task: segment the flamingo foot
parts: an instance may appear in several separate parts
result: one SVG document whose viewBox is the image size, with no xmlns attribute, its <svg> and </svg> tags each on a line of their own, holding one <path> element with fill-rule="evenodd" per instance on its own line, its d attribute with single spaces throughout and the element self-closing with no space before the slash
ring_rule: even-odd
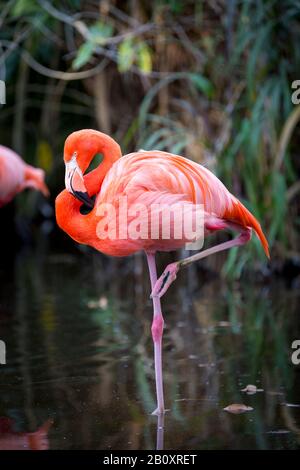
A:
<svg viewBox="0 0 300 470">
<path fill-rule="evenodd" d="M 174 281 L 176 278 L 177 273 L 179 270 L 179 262 L 175 262 L 168 265 L 165 269 L 162 274 L 156 282 L 153 289 L 150 297 L 152 298 L 156 297 L 161 298 L 166 292 L 170 286 Z"/>
</svg>

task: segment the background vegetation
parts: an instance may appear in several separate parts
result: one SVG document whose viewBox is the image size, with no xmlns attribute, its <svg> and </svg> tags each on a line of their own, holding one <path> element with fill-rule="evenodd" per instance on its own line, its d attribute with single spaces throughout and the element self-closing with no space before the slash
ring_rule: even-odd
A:
<svg viewBox="0 0 300 470">
<path fill-rule="evenodd" d="M 23 214 L 23 220 L 43 220 L 43 228 L 49 232 L 54 228 L 52 202 L 63 186 L 63 171 L 62 152 L 64 140 L 69 133 L 79 128 L 92 127 L 112 135 L 120 144 L 124 154 L 139 148 L 165 150 L 181 154 L 207 166 L 219 176 L 233 193 L 243 200 L 261 221 L 270 242 L 274 269 L 282 268 L 289 259 L 295 266 L 299 255 L 299 131 L 300 107 L 291 103 L 292 82 L 300 77 L 300 2 L 289 0 L 214 0 L 210 1 L 158 0 L 97 1 L 89 0 L 9 0 L 0 2 L 0 78 L 5 77 L 7 88 L 7 104 L 0 108 L 0 143 L 13 148 L 29 162 L 45 169 L 52 196 L 51 204 L 45 204 L 39 196 L 30 194 L 17 201 L 16 215 Z M 230 251 L 224 267 L 226 274 L 239 275 L 249 257 L 265 262 L 259 242 L 255 241 L 242 251 Z"/>
</svg>

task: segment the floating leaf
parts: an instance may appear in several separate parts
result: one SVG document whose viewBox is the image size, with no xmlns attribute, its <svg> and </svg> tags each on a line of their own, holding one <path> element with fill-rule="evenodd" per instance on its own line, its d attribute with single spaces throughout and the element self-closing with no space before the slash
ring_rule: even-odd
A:
<svg viewBox="0 0 300 470">
<path fill-rule="evenodd" d="M 250 394 L 254 394 L 258 392 L 262 392 L 263 390 L 264 389 L 259 389 L 254 385 L 248 384 L 245 388 L 240 391 L 245 392 L 250 395 Z"/>
<path fill-rule="evenodd" d="M 101 297 L 99 300 L 99 304 L 100 308 L 104 309 L 106 308 L 108 304 L 108 300 L 107 297 Z"/>
<path fill-rule="evenodd" d="M 222 327 L 230 327 L 231 325 L 232 324 L 228 321 L 219 321 L 217 325 L 217 326 Z"/>
<path fill-rule="evenodd" d="M 300 406 L 300 404 L 286 403 L 281 403 L 281 405 L 288 407 L 292 407 L 299 408 Z"/>
<path fill-rule="evenodd" d="M 72 64 L 73 69 L 77 70 L 87 63 L 90 59 L 91 58 L 95 48 L 95 44 L 91 41 L 87 41 L 81 45 L 77 53 L 77 55 L 75 59 Z"/>
<path fill-rule="evenodd" d="M 253 408 L 244 404 L 232 404 L 223 409 L 223 410 L 233 414 L 241 414 L 253 410 Z"/>
<path fill-rule="evenodd" d="M 87 305 L 88 305 L 88 308 L 93 309 L 100 308 L 104 310 L 106 309 L 108 305 L 108 301 L 107 297 L 101 296 L 98 301 L 89 301 Z"/>
</svg>

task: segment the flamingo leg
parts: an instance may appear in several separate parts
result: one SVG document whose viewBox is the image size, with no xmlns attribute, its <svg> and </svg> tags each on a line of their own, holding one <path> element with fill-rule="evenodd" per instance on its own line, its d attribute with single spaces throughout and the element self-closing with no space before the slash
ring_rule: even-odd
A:
<svg viewBox="0 0 300 470">
<path fill-rule="evenodd" d="M 233 247 L 239 246 L 243 245 L 249 241 L 251 237 L 251 229 L 246 228 L 241 231 L 240 235 L 232 240 L 219 244 L 213 247 L 209 248 L 194 255 L 170 264 L 167 266 L 155 284 L 154 288 L 152 289 L 151 298 L 155 299 L 160 298 L 165 294 L 169 287 L 173 282 L 176 278 L 176 276 L 180 268 L 188 265 L 194 262 L 204 258 L 212 254 L 229 249 Z"/>
<path fill-rule="evenodd" d="M 161 305 L 159 297 L 153 297 L 153 320 L 151 329 L 154 346 L 155 375 L 156 383 L 157 407 L 155 411 L 151 414 L 159 415 L 158 416 L 163 414 L 165 410 L 164 405 L 163 383 L 162 370 L 162 341 L 164 322 L 161 310 Z M 152 291 L 156 285 L 157 279 L 157 273 L 154 253 L 146 253 L 150 276 Z"/>
</svg>

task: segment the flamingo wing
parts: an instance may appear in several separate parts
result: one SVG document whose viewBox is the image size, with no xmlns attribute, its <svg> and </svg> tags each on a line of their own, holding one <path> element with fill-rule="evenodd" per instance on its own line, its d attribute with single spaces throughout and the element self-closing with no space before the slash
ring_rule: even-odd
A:
<svg viewBox="0 0 300 470">
<path fill-rule="evenodd" d="M 226 222 L 232 222 L 243 227 L 249 227 L 254 229 L 261 241 L 265 251 L 268 256 L 268 245 L 258 221 L 254 217 L 227 189 L 219 179 L 205 167 L 183 157 L 160 151 L 141 151 L 123 156 L 111 168 L 104 179 L 100 192 L 97 198 L 96 205 L 102 202 L 116 204 L 117 199 L 122 195 L 127 196 L 129 205 L 135 203 L 142 203 L 149 207 L 153 204 L 159 204 L 168 206 L 176 204 L 178 208 L 178 214 L 174 216 L 174 222 L 183 209 L 193 217 L 199 204 L 204 205 L 204 221 L 206 229 L 212 231 L 226 228 Z M 172 250 L 178 247 L 178 240 L 165 240 L 161 245 L 149 238 L 148 240 L 139 240 L 144 245 L 139 248 L 147 249 L 151 248 L 159 250 L 165 249 Z M 181 246 L 187 241 L 183 238 L 181 242 Z"/>
</svg>

